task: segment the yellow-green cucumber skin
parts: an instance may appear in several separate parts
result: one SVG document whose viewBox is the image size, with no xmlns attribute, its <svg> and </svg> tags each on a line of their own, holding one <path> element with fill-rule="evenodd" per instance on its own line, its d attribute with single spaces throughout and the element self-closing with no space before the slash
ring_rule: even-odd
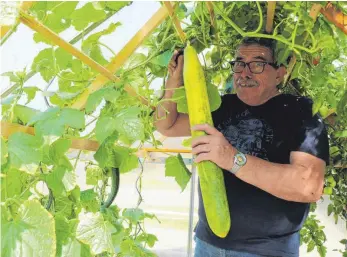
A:
<svg viewBox="0 0 347 257">
<path fill-rule="evenodd" d="M 197 164 L 198 173 L 200 180 L 200 186 L 207 219 L 209 225 L 214 234 L 222 238 L 226 237 L 230 229 L 231 224 L 229 208 L 226 193 L 224 181 L 223 172 L 215 163 L 208 161 L 204 161 Z M 195 50 L 192 46 L 188 45 L 185 49 L 184 54 L 184 84 L 186 92 L 188 107 L 190 125 L 191 127 L 198 124 L 208 124 L 213 126 L 213 122 L 210 109 L 205 78 L 204 73 Z M 205 135 L 205 132 L 199 131 L 191 131 L 193 139 L 194 137 Z"/>
</svg>

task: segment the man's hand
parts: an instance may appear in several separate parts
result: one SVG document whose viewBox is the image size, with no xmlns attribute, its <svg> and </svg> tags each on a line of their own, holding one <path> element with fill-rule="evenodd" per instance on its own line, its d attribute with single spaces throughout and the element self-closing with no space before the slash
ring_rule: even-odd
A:
<svg viewBox="0 0 347 257">
<path fill-rule="evenodd" d="M 169 63 L 168 67 L 169 75 L 166 84 L 166 89 L 174 89 L 179 87 L 183 85 L 184 84 L 183 77 L 183 64 L 184 60 L 182 52 L 184 50 L 175 50 L 173 55 Z"/>
<path fill-rule="evenodd" d="M 214 162 L 218 166 L 223 169 L 230 170 L 233 165 L 233 161 L 236 150 L 225 138 L 222 133 L 215 128 L 207 124 L 203 124 L 199 125 L 195 125 L 192 129 L 196 131 L 204 131 L 207 135 L 195 138 L 192 142 L 192 153 L 197 156 L 195 160 L 198 163 L 206 160 Z"/>
</svg>

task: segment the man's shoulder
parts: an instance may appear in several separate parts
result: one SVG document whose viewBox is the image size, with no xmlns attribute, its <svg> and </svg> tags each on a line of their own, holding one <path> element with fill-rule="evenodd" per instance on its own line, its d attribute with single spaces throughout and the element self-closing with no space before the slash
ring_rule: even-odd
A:
<svg viewBox="0 0 347 257">
<path fill-rule="evenodd" d="M 312 108 L 313 102 L 311 98 L 304 96 L 297 96 L 289 94 L 282 94 L 277 103 L 281 105 L 284 105 L 289 107 L 291 111 L 300 111 L 298 112 L 304 111 L 308 111 L 312 110 Z"/>
</svg>

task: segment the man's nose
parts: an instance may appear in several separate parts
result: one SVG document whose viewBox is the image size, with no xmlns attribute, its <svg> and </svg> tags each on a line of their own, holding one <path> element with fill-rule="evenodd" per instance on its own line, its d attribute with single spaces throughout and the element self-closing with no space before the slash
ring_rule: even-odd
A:
<svg viewBox="0 0 347 257">
<path fill-rule="evenodd" d="M 252 76 L 252 74 L 248 65 L 245 65 L 245 66 L 242 72 L 241 71 L 241 76 L 244 78 L 251 78 Z"/>
</svg>

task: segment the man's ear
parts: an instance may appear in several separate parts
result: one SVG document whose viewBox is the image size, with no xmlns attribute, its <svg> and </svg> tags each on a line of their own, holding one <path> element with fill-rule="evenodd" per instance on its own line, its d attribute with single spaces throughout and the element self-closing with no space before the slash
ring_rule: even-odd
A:
<svg viewBox="0 0 347 257">
<path fill-rule="evenodd" d="M 287 71 L 285 66 L 281 65 L 277 70 L 277 74 L 276 79 L 277 85 L 281 83 L 282 82 Z"/>
</svg>

